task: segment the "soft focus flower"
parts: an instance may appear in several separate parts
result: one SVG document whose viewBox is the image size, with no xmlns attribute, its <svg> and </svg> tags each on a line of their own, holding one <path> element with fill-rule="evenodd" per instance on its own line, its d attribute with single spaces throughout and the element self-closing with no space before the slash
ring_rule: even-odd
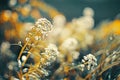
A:
<svg viewBox="0 0 120 80">
<path fill-rule="evenodd" d="M 45 48 L 45 54 L 50 56 L 47 58 L 47 59 L 52 62 L 54 62 L 56 59 L 59 53 L 57 48 L 56 45 L 52 44 L 49 44 L 47 48 Z"/>
<path fill-rule="evenodd" d="M 77 49 L 78 45 L 78 41 L 74 38 L 72 38 L 72 37 L 67 39 L 61 44 L 63 45 L 61 45 L 63 49 L 69 50 L 73 50 Z"/>
<path fill-rule="evenodd" d="M 86 30 L 86 29 L 92 29 L 94 27 L 94 19 L 91 16 L 83 16 L 77 19 L 77 20 L 74 20 L 75 24 L 77 25 L 77 29 L 76 29 L 77 31 L 79 30 L 79 31 L 82 31 L 84 29 Z M 77 29 L 79 29 L 77 30 Z M 81 29 L 82 29 L 82 30 Z"/>
<path fill-rule="evenodd" d="M 66 19 L 64 15 L 58 15 L 54 17 L 53 20 L 53 24 L 56 28 L 60 28 L 64 27 L 65 23 L 66 23 Z"/>
<path fill-rule="evenodd" d="M 12 7 L 16 5 L 17 4 L 17 0 L 10 0 L 9 3 L 10 6 Z"/>
<path fill-rule="evenodd" d="M 94 10 L 92 8 L 88 7 L 86 7 L 83 12 L 84 17 L 85 16 L 89 16 L 93 17 L 94 15 Z"/>
<path fill-rule="evenodd" d="M 3 53 L 8 50 L 9 50 L 10 47 L 10 43 L 8 42 L 4 42 L 1 44 L 1 48 L 0 48 L 2 53 Z"/>
</svg>

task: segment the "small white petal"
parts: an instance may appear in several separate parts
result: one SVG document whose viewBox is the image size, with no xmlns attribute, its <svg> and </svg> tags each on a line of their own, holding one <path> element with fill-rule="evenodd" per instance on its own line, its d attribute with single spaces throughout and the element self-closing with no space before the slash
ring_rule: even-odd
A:
<svg viewBox="0 0 120 80">
<path fill-rule="evenodd" d="M 25 61 L 27 58 L 24 54 L 22 57 L 22 61 Z"/>
<path fill-rule="evenodd" d="M 20 60 L 18 60 L 18 66 L 21 67 L 21 63 L 22 64 Z"/>
</svg>

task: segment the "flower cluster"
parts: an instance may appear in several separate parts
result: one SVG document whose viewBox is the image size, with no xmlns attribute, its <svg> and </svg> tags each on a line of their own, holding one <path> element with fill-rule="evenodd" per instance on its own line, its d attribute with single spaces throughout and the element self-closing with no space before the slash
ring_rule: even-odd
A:
<svg viewBox="0 0 120 80">
<path fill-rule="evenodd" d="M 40 54 L 41 56 L 40 61 L 42 65 L 39 66 L 42 66 L 44 65 L 47 66 L 49 65 L 56 60 L 59 53 L 57 48 L 56 45 L 52 44 L 49 44 L 47 48 L 45 48 L 45 52 L 44 52 Z"/>
<path fill-rule="evenodd" d="M 87 69 L 88 70 L 93 70 L 97 65 L 97 60 L 94 55 L 90 54 L 89 54 L 85 56 L 84 55 L 84 59 L 82 59 L 82 64 L 80 64 L 82 72 L 86 67 Z"/>
<path fill-rule="evenodd" d="M 49 44 L 47 48 L 45 48 L 45 51 L 41 53 L 40 54 L 40 59 L 39 63 L 35 64 L 35 66 L 31 67 L 27 73 L 28 74 L 24 74 L 23 77 L 24 79 L 28 78 L 25 76 L 28 75 L 30 79 L 41 79 L 43 77 L 48 76 L 50 71 L 47 69 L 46 68 L 50 66 L 53 62 L 55 62 L 59 53 L 57 48 L 56 45 L 52 44 Z"/>
<path fill-rule="evenodd" d="M 72 37 L 71 37 L 67 39 L 60 45 L 62 46 L 60 46 L 62 51 L 63 51 L 64 54 L 60 56 L 64 56 L 65 58 L 65 56 L 69 58 L 71 63 L 72 60 L 73 62 L 73 60 L 78 58 L 79 56 L 79 51 L 77 51 L 78 46 L 78 42 L 76 38 Z M 70 57 L 71 57 L 71 58 L 70 59 Z"/>
<path fill-rule="evenodd" d="M 44 39 L 45 35 L 52 29 L 52 25 L 47 19 L 43 18 L 42 18 L 40 19 L 39 19 L 33 27 L 26 35 L 25 41 L 25 45 L 23 46 L 18 58 L 18 62 L 20 67 L 22 62 L 20 60 L 22 54 L 25 50 L 27 48 L 29 52 L 27 53 L 31 54 L 30 48 L 31 49 L 36 46 L 37 48 L 39 44 L 41 44 L 42 39 Z M 23 62 L 25 62 L 27 58 L 25 56 L 21 58 L 25 61 Z M 43 33 L 44 31 L 44 35 Z"/>
<path fill-rule="evenodd" d="M 45 18 L 40 18 L 42 19 L 38 19 L 35 24 L 35 27 L 37 27 L 39 31 L 40 29 L 41 33 L 45 34 L 46 33 L 47 33 L 52 30 L 52 26 L 53 27 L 50 21 L 49 21 Z"/>
<path fill-rule="evenodd" d="M 48 22 L 48 20 L 44 18 L 41 18 L 37 20 L 34 26 L 28 33 L 26 37 L 26 41 L 29 42 L 27 41 L 33 42 L 34 41 L 38 41 L 44 38 L 47 34 L 49 32 L 52 30 L 52 24 L 51 24 L 49 20 Z"/>
<path fill-rule="evenodd" d="M 71 50 L 69 51 L 77 49 L 78 45 L 78 41 L 74 38 L 73 39 L 72 37 L 67 39 L 61 44 L 63 45 L 61 45 L 63 49 L 67 50 Z"/>
<path fill-rule="evenodd" d="M 58 49 L 56 45 L 52 44 L 47 45 L 47 44 L 44 39 L 43 36 L 44 38 L 46 34 L 52 30 L 52 27 L 53 29 L 51 22 L 44 18 L 40 18 L 42 19 L 38 19 L 38 20 L 35 24 L 33 28 L 30 30 L 26 36 L 25 40 L 25 44 L 22 48 L 20 53 L 18 57 L 18 64 L 19 68 L 21 68 L 23 69 L 21 69 L 24 74 L 20 76 L 24 79 L 27 79 L 28 76 L 30 79 L 30 80 L 33 79 L 40 79 L 44 77 L 49 75 L 49 69 L 45 69 L 48 67 L 53 63 L 55 62 L 59 53 Z M 34 63 L 35 64 L 31 65 L 27 63 L 26 63 L 29 57 L 32 57 L 34 61 Z M 30 65 L 28 70 L 28 68 L 22 68 L 24 67 L 25 64 Z M 23 55 L 23 53 L 28 53 L 25 55 Z"/>
<path fill-rule="evenodd" d="M 10 46 L 9 42 L 3 42 L 0 47 L 2 47 L 0 49 L 1 53 L 3 53 L 10 48 Z"/>
</svg>

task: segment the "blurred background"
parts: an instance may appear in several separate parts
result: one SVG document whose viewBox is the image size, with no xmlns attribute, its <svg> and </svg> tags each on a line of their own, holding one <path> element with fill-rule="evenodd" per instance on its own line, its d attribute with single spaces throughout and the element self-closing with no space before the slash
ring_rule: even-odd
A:
<svg viewBox="0 0 120 80">
<path fill-rule="evenodd" d="M 82 12 L 85 7 L 90 7 L 94 10 L 95 14 L 94 17 L 96 25 L 97 24 L 101 21 L 107 19 L 114 19 L 120 12 L 120 8 L 119 3 L 120 5 L 120 0 L 51 0 L 53 1 L 48 0 L 44 0 L 45 2 L 51 5 L 57 9 L 59 11 L 63 13 L 66 17 L 68 21 L 69 21 L 74 18 L 76 18 L 82 16 Z"/>
<path fill-rule="evenodd" d="M 64 14 L 68 21 L 70 21 L 74 18 L 76 18 L 82 16 L 82 12 L 85 7 L 90 7 L 94 10 L 95 14 L 94 17 L 96 26 L 100 21 L 107 19 L 114 19 L 120 12 L 120 8 L 119 3 L 120 5 L 120 0 L 51 0 L 53 1 L 49 0 L 40 0 L 38 1 L 42 1 L 51 6 L 55 8 L 60 12 Z M 5 10 L 12 10 L 12 9 L 9 5 L 9 1 L 11 0 L 0 0 L 0 11 Z M 12 0 L 14 1 L 16 0 Z"/>
<path fill-rule="evenodd" d="M 98 26 L 101 22 L 105 21 L 109 21 L 113 20 L 117 18 L 120 18 L 120 8 L 119 3 L 120 5 L 120 0 L 51 0 L 53 1 L 47 0 L 11 0 L 0 0 L 0 38 L 1 38 L 0 42 L 6 40 L 11 40 L 11 42 L 14 42 L 16 40 L 14 39 L 17 35 L 17 39 L 19 37 L 20 39 L 23 34 L 19 34 L 22 33 L 21 31 L 25 32 L 25 30 L 28 29 L 23 26 L 28 26 L 27 22 L 28 24 L 29 22 L 29 26 L 33 24 L 36 20 L 42 17 L 44 17 L 50 20 L 51 21 L 53 21 L 53 18 L 58 15 L 64 15 L 66 22 L 70 22 L 74 19 L 77 18 L 81 18 L 79 17 L 86 15 L 84 14 L 84 10 L 87 6 L 88 7 L 92 9 L 92 17 L 90 17 L 94 20 L 93 23 L 93 27 L 94 27 Z"/>
</svg>

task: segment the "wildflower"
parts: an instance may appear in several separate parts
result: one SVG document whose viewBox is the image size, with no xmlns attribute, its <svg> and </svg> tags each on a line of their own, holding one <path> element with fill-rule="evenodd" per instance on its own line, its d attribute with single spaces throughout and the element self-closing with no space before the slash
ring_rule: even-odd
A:
<svg viewBox="0 0 120 80">
<path fill-rule="evenodd" d="M 90 54 L 89 54 L 85 56 L 84 55 L 84 59 L 82 59 L 82 63 L 81 66 L 83 71 L 85 67 L 86 68 L 88 69 L 86 70 L 93 70 L 93 67 L 94 69 L 96 65 L 97 67 L 97 60 L 94 55 Z"/>
<path fill-rule="evenodd" d="M 57 46 L 53 44 L 49 44 L 47 48 L 45 48 L 45 52 L 48 53 L 52 54 L 57 55 L 59 54 Z"/>
<path fill-rule="evenodd" d="M 10 46 L 10 43 L 8 42 L 3 42 L 1 45 L 1 52 L 3 53 L 8 50 L 9 50 Z"/>
<path fill-rule="evenodd" d="M 78 41 L 74 38 L 69 38 L 62 43 L 62 48 L 69 50 L 75 50 L 78 46 Z"/>
<path fill-rule="evenodd" d="M 26 39 L 25 39 L 28 43 L 29 41 L 29 44 L 35 43 L 33 42 L 38 41 L 43 39 L 44 39 L 44 37 L 48 35 L 46 34 L 52 30 L 52 24 L 51 24 L 49 20 L 48 22 L 48 20 L 44 18 L 41 18 L 37 20 L 35 24 L 32 28 L 28 33 L 26 36 Z M 33 43 L 31 43 L 31 42 L 32 42 Z"/>
<path fill-rule="evenodd" d="M 38 19 L 35 24 L 35 25 L 37 28 L 41 28 L 40 29 L 43 34 L 48 32 L 51 31 L 52 27 L 53 27 L 50 21 L 49 21 L 45 18 L 40 18 L 42 19 Z"/>
<path fill-rule="evenodd" d="M 10 0 L 9 3 L 10 6 L 12 7 L 16 5 L 17 1 L 18 0 Z"/>
<path fill-rule="evenodd" d="M 63 28 L 66 22 L 66 19 L 64 15 L 58 15 L 54 17 L 53 20 L 53 25 L 57 28 Z"/>
<path fill-rule="evenodd" d="M 45 52 L 40 54 L 44 57 L 41 58 L 41 62 L 45 60 L 47 61 L 43 63 L 45 64 L 43 65 L 49 65 L 56 60 L 59 53 L 57 48 L 56 45 L 52 44 L 49 44 L 47 48 L 45 48 Z"/>
</svg>

